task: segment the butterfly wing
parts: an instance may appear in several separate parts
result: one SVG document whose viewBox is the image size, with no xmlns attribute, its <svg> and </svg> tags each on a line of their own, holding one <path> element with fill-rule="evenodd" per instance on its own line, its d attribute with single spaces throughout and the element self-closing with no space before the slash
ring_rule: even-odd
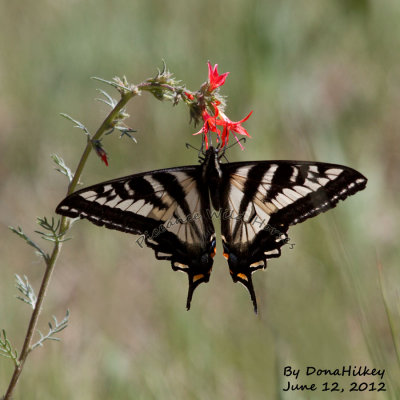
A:
<svg viewBox="0 0 400 400">
<path fill-rule="evenodd" d="M 77 191 L 66 198 L 58 205 L 56 212 L 64 216 L 85 218 L 97 225 L 129 233 L 142 235 L 136 241 L 142 248 L 144 243 L 154 250 L 157 259 L 170 260 L 173 270 L 179 270 L 188 273 L 189 289 L 186 308 L 189 309 L 192 296 L 195 289 L 201 282 L 208 282 L 212 267 L 215 250 L 215 234 L 209 211 L 210 206 L 207 188 L 202 183 L 201 166 L 187 166 L 142 173 L 108 181 Z"/>
<path fill-rule="evenodd" d="M 251 278 L 252 273 L 261 268 L 265 269 L 267 260 L 274 257 L 279 257 L 281 253 L 280 248 L 289 241 L 287 231 L 289 227 L 328 210 L 336 206 L 337 202 L 365 188 L 367 179 L 358 172 L 350 168 L 334 164 L 296 161 L 262 161 L 260 162 L 250 162 L 221 164 L 222 182 L 220 187 L 221 209 L 221 231 L 225 257 L 228 261 L 230 272 L 234 282 L 240 281 L 249 291 L 256 313 L 257 311 L 257 302 Z"/>
</svg>

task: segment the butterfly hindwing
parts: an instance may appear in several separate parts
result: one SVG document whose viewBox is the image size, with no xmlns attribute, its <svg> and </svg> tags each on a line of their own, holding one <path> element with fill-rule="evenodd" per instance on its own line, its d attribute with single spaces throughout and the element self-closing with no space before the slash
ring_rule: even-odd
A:
<svg viewBox="0 0 400 400">
<path fill-rule="evenodd" d="M 287 234 L 288 227 L 336 206 L 338 201 L 365 188 L 366 178 L 353 169 L 339 165 L 323 163 L 292 161 L 263 161 L 259 162 L 250 162 L 221 164 L 222 177 L 220 187 L 221 209 L 221 231 L 225 257 L 227 258 L 233 282 L 239 281 L 249 290 L 256 312 L 257 304 L 251 278 L 252 272 L 266 267 L 267 259 L 280 256 L 281 252 L 280 248 L 289 241 Z"/>
<path fill-rule="evenodd" d="M 129 233 L 143 235 L 136 240 L 140 247 L 144 243 L 155 251 L 156 258 L 170 260 L 173 269 L 187 272 L 189 280 L 189 289 L 187 306 L 189 310 L 193 291 L 201 282 L 208 282 L 215 252 L 215 235 L 209 211 L 210 207 L 208 188 L 201 184 L 201 166 L 186 166 L 186 167 L 166 169 L 133 175 L 101 183 L 75 192 L 62 201 L 57 208 L 56 212 L 69 217 L 86 218 L 97 225 Z"/>
<path fill-rule="evenodd" d="M 135 241 L 141 246 L 145 244 L 154 250 L 157 259 L 170 260 L 173 270 L 180 270 L 187 273 L 189 280 L 189 290 L 187 300 L 188 310 L 195 289 L 201 282 L 208 282 L 212 268 L 216 245 L 215 233 L 211 218 L 211 203 L 219 214 L 224 255 L 228 261 L 230 273 L 234 282 L 241 282 L 248 290 L 257 313 L 257 303 L 252 281 L 252 273 L 259 269 L 265 269 L 268 259 L 280 256 L 282 246 L 290 241 L 287 234 L 289 227 L 335 207 L 339 201 L 365 188 L 367 179 L 357 171 L 341 165 L 298 161 L 263 161 L 220 164 L 221 151 L 212 147 L 200 156 L 201 165 L 172 168 L 132 175 L 102 183 L 75 192 L 62 201 L 57 208 L 57 213 L 70 217 L 86 218 L 97 225 L 130 233 L 142 235 Z"/>
</svg>

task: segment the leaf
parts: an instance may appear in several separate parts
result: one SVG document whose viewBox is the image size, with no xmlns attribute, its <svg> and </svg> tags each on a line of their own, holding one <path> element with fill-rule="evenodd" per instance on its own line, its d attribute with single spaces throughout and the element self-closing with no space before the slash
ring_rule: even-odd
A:
<svg viewBox="0 0 400 400">
<path fill-rule="evenodd" d="M 70 183 L 73 179 L 73 173 L 72 173 L 70 168 L 66 166 L 66 165 L 63 159 L 56 154 L 52 154 L 51 157 L 55 163 L 60 167 L 55 169 L 57 170 L 57 171 L 63 174 L 68 177 L 68 179 Z"/>
<path fill-rule="evenodd" d="M 42 218 L 38 217 L 36 222 L 43 228 L 49 231 L 49 233 L 38 231 L 34 232 L 42 236 L 41 238 L 48 241 L 60 243 L 68 240 L 71 238 L 64 238 L 64 232 L 60 233 L 58 231 L 61 223 L 60 219 L 55 220 L 53 216 L 51 219 L 51 222 L 45 217 Z"/>
<path fill-rule="evenodd" d="M 70 116 L 64 113 L 60 113 L 61 116 L 71 121 L 75 124 L 74 127 L 76 127 L 84 131 L 85 135 L 89 137 L 90 137 L 90 134 L 87 128 L 80 122 L 74 119 Z"/>
<path fill-rule="evenodd" d="M 45 335 L 40 331 L 38 329 L 39 336 L 40 334 L 40 339 L 34 344 L 31 347 L 30 351 L 31 351 L 40 346 L 43 346 L 43 343 L 47 340 L 60 341 L 60 339 L 56 337 L 54 337 L 55 334 L 60 332 L 65 329 L 68 325 L 70 313 L 68 309 L 65 316 L 63 320 L 59 322 L 55 316 L 51 317 L 53 318 L 53 324 L 50 322 L 48 322 L 49 330 L 47 334 Z"/>
<path fill-rule="evenodd" d="M 39 255 L 43 257 L 46 262 L 49 260 L 49 255 L 46 253 L 34 242 L 23 232 L 22 228 L 18 226 L 19 227 L 15 228 L 9 225 L 9 229 L 20 237 L 25 240 L 27 244 L 33 247 Z"/>
<path fill-rule="evenodd" d="M 3 328 L 2 332 L 2 336 L 0 333 L 0 355 L 5 356 L 3 357 L 9 358 L 13 361 L 15 366 L 19 366 L 18 358 L 18 354 L 17 352 L 12 346 L 6 335 L 6 332 Z M 2 338 L 3 335 L 3 340 Z"/>
<path fill-rule="evenodd" d="M 125 77 L 122 81 L 121 79 L 117 77 L 112 81 L 107 80 L 97 77 L 91 77 L 91 79 L 93 79 L 109 85 L 113 87 L 118 90 L 121 94 L 131 91 L 131 89 Z"/>
<path fill-rule="evenodd" d="M 104 99 L 99 98 L 95 99 L 106 104 L 112 108 L 114 108 L 117 104 L 118 102 L 109 95 L 108 93 L 101 89 L 97 89 L 105 98 L 106 96 L 106 100 Z"/>
<path fill-rule="evenodd" d="M 29 305 L 34 309 L 36 305 L 37 298 L 33 288 L 32 287 L 29 282 L 27 276 L 24 275 L 24 280 L 17 274 L 15 274 L 16 282 L 16 287 L 18 290 L 22 295 L 22 298 L 21 296 L 17 296 L 18 299 L 24 302 Z"/>
<path fill-rule="evenodd" d="M 127 136 L 133 141 L 136 143 L 138 143 L 137 142 L 136 138 L 131 135 L 130 133 L 134 132 L 138 132 L 137 131 L 128 127 L 120 126 L 116 126 L 115 129 L 119 130 L 121 134 L 120 133 L 120 138 L 124 137 L 122 136 Z"/>
</svg>

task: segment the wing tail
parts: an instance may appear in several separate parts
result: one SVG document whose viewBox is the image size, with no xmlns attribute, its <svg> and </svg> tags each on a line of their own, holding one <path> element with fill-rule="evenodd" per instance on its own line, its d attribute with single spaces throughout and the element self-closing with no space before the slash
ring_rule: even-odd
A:
<svg viewBox="0 0 400 400">
<path fill-rule="evenodd" d="M 187 298 L 186 307 L 186 308 L 189 312 L 191 305 L 192 298 L 195 290 L 201 283 L 209 281 L 210 273 L 206 274 L 198 274 L 193 276 L 192 274 L 188 273 L 188 277 L 189 285 Z"/>
<path fill-rule="evenodd" d="M 257 302 L 256 296 L 253 284 L 252 282 L 251 273 L 246 274 L 242 273 L 240 273 L 235 275 L 232 274 L 232 278 L 235 283 L 239 282 L 244 286 L 245 286 L 249 293 L 253 304 L 253 308 L 256 315 L 258 313 Z"/>
</svg>

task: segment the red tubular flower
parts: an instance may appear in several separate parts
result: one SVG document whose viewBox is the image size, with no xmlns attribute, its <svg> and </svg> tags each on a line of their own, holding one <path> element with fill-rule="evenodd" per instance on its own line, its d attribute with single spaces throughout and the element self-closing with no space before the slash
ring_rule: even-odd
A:
<svg viewBox="0 0 400 400">
<path fill-rule="evenodd" d="M 95 141 L 92 141 L 93 147 L 96 152 L 96 153 L 105 164 L 107 167 L 108 165 L 107 153 L 102 146 L 99 140 Z"/>
<path fill-rule="evenodd" d="M 192 135 L 204 134 L 204 140 L 206 145 L 206 149 L 208 149 L 208 135 L 207 135 L 209 131 L 214 132 L 220 137 L 220 131 L 217 127 L 217 122 L 218 124 L 217 118 L 219 114 L 219 111 L 216 104 L 213 103 L 214 111 L 214 115 L 212 116 L 206 111 L 208 110 L 203 110 L 202 115 L 203 120 L 204 122 L 202 128 L 197 132 Z"/>
<path fill-rule="evenodd" d="M 190 100 L 193 100 L 194 98 L 194 96 L 190 93 L 186 91 L 184 93 L 186 97 Z"/>
<path fill-rule="evenodd" d="M 250 137 L 248 131 L 240 125 L 247 120 L 252 113 L 252 111 L 244 118 L 241 120 L 236 122 L 232 121 L 218 108 L 221 104 L 221 101 L 211 95 L 212 102 L 211 104 L 214 109 L 213 115 L 210 115 L 204 103 L 203 103 L 202 107 L 204 107 L 201 112 L 203 121 L 203 125 L 201 129 L 192 135 L 204 134 L 203 139 L 207 150 L 209 147 L 209 138 L 208 136 L 209 132 L 215 132 L 217 135 L 217 143 L 221 143 L 222 148 L 228 144 L 229 138 L 229 133 L 232 133 L 242 150 L 244 149 L 239 140 L 237 134 Z M 210 62 L 208 62 L 208 96 L 213 91 L 224 84 L 227 76 L 229 72 L 219 75 L 217 70 L 218 64 L 212 66 Z M 183 92 L 190 100 L 191 94 L 187 92 Z M 222 136 L 218 127 L 219 126 L 223 127 Z"/>
<path fill-rule="evenodd" d="M 219 75 L 217 70 L 218 64 L 215 64 L 213 68 L 210 62 L 208 62 L 209 80 L 209 91 L 211 92 L 225 83 L 226 78 L 229 73 L 229 72 L 224 73 L 220 75 Z"/>
<path fill-rule="evenodd" d="M 239 140 L 236 133 L 244 136 L 250 137 L 246 129 L 240 125 L 247 120 L 251 116 L 252 110 L 246 117 L 239 121 L 235 122 L 232 121 L 227 118 L 226 115 L 221 112 L 219 114 L 222 119 L 217 121 L 217 124 L 223 126 L 222 139 L 222 147 L 228 144 L 229 138 L 229 134 L 231 131 L 242 150 L 244 149 Z"/>
<path fill-rule="evenodd" d="M 100 155 L 101 159 L 105 164 L 106 166 L 110 165 L 108 163 L 107 155 L 106 152 L 102 149 L 102 154 Z"/>
</svg>

